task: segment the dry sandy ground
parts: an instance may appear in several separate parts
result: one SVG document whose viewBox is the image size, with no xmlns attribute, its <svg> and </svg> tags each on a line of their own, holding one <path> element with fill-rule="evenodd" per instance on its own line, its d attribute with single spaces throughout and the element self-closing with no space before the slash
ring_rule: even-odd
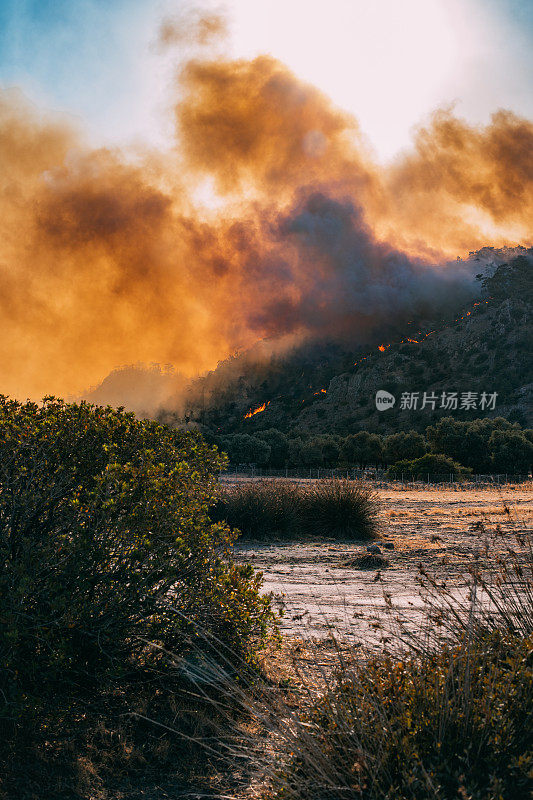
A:
<svg viewBox="0 0 533 800">
<path fill-rule="evenodd" d="M 282 632 L 291 638 L 326 637 L 331 633 L 380 647 L 389 639 L 382 626 L 387 610 L 387 595 L 409 628 L 415 631 L 420 622 L 419 565 L 448 586 L 457 595 L 465 595 L 465 574 L 477 557 L 484 558 L 486 540 L 490 542 L 492 557 L 510 547 L 520 551 L 515 535 L 533 528 L 533 489 L 520 487 L 506 487 L 496 490 L 492 489 L 467 491 L 426 489 L 405 490 L 387 489 L 379 490 L 381 527 L 380 538 L 394 543 L 394 551 L 382 550 L 391 563 L 384 569 L 361 570 L 348 565 L 353 558 L 366 552 L 367 543 L 326 541 L 310 543 L 244 543 L 235 545 L 238 559 L 249 562 L 264 573 L 264 592 L 273 592 L 276 605 L 284 610 Z M 493 538 L 498 525 L 502 535 Z"/>
</svg>

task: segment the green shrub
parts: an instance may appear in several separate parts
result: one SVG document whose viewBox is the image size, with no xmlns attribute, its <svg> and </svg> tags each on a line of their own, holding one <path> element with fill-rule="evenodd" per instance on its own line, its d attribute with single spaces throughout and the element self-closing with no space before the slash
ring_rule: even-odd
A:
<svg viewBox="0 0 533 800">
<path fill-rule="evenodd" d="M 533 465 L 533 444 L 527 437 L 523 431 L 515 430 L 493 430 L 489 440 L 489 448 L 491 453 L 493 469 L 497 472 L 516 473 L 524 473 L 529 474 Z"/>
<path fill-rule="evenodd" d="M 221 441 L 222 449 L 227 452 L 232 463 L 237 464 L 266 464 L 269 460 L 271 452 L 271 448 L 269 444 L 260 437 L 247 434 L 235 434 L 224 437 Z"/>
<path fill-rule="evenodd" d="M 444 454 L 457 462 L 478 472 L 491 472 L 494 468 L 491 456 L 490 438 L 493 432 L 499 430 L 505 431 L 512 430 L 516 427 L 503 417 L 489 418 L 480 418 L 469 421 L 461 421 L 448 416 L 437 421 L 435 425 L 426 428 L 426 437 L 433 452 L 439 454 Z"/>
<path fill-rule="evenodd" d="M 425 454 L 427 447 L 424 437 L 420 434 L 414 431 L 400 431 L 384 438 L 383 447 L 383 457 L 386 463 L 393 464 L 401 460 L 407 460 L 421 457 Z"/>
<path fill-rule="evenodd" d="M 302 443 L 300 449 L 300 459 L 301 465 L 307 468 L 321 466 L 323 462 L 323 453 L 322 442 L 320 438 L 316 437 L 317 438 L 310 438 Z"/>
<path fill-rule="evenodd" d="M 321 441 L 321 446 L 324 465 L 330 467 L 336 466 L 338 462 L 340 453 L 340 442 L 339 438 L 333 435 L 325 435 L 317 438 Z"/>
<path fill-rule="evenodd" d="M 215 636 L 245 662 L 252 658 L 256 640 L 265 635 L 272 618 L 267 600 L 258 596 L 260 578 L 250 568 L 234 565 L 227 550 L 233 536 L 224 524 L 212 525 L 207 512 L 215 491 L 215 475 L 225 461 L 196 434 L 172 430 L 122 411 L 46 398 L 41 406 L 0 397 L 0 725 L 5 735 L 25 717 L 42 718 L 46 711 L 85 697 L 89 705 L 97 692 L 123 690 L 143 676 L 158 683 L 166 677 L 170 651 L 174 663 Z"/>
<path fill-rule="evenodd" d="M 447 479 L 451 475 L 458 479 L 468 476 L 471 472 L 471 468 L 466 468 L 454 461 L 450 458 L 441 454 L 433 454 L 429 453 L 417 459 L 399 461 L 388 469 L 387 473 L 387 477 L 392 478 L 400 478 L 403 476 L 407 478 L 420 478 L 425 479 L 428 475 L 433 479 Z"/>
<path fill-rule="evenodd" d="M 283 432 L 273 428 L 260 432 L 256 434 L 256 438 L 260 439 L 266 443 L 270 448 L 269 465 L 275 468 L 284 467 L 288 459 L 289 447 L 289 443 L 287 438 Z"/>
<path fill-rule="evenodd" d="M 383 456 L 382 438 L 379 435 L 370 433 L 366 431 L 362 431 L 347 436 L 342 443 L 340 452 L 342 460 L 349 464 L 356 464 L 364 468 L 368 464 L 375 465 L 382 462 Z"/>
</svg>

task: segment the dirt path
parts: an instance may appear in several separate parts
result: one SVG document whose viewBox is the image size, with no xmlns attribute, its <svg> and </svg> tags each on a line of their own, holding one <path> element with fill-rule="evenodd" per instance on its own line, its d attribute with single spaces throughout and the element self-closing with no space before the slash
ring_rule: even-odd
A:
<svg viewBox="0 0 533 800">
<path fill-rule="evenodd" d="M 459 594 L 464 594 L 464 573 L 477 557 L 483 557 L 488 532 L 493 533 L 499 524 L 502 534 L 495 541 L 496 550 L 503 552 L 509 547 L 517 548 L 515 534 L 531 529 L 533 518 L 533 491 L 506 487 L 500 490 L 455 491 L 451 490 L 380 491 L 381 511 L 381 538 L 394 544 L 394 550 L 382 550 L 390 563 L 386 569 L 361 570 L 348 565 L 357 556 L 366 553 L 366 543 L 325 541 L 310 543 L 237 544 L 235 549 L 239 560 L 251 562 L 264 573 L 264 591 L 274 593 L 276 605 L 283 609 L 282 630 L 288 636 L 325 637 L 332 631 L 343 634 L 351 640 L 378 643 L 387 637 L 380 626 L 387 607 L 385 593 L 389 594 L 396 608 L 413 628 L 418 624 L 417 609 L 421 608 L 417 579 L 420 565 Z"/>
</svg>

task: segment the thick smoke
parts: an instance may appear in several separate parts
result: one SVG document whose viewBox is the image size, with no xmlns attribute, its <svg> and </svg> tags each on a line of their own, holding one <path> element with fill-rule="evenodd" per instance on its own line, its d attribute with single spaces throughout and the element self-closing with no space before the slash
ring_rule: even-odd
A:
<svg viewBox="0 0 533 800">
<path fill-rule="evenodd" d="M 531 243 L 533 212 L 533 124 L 508 111 L 498 111 L 486 127 L 470 126 L 446 110 L 434 112 L 429 125 L 419 129 L 415 139 L 413 152 L 399 159 L 393 167 L 383 174 L 386 195 L 395 200 L 391 204 L 392 230 L 399 234 L 406 230 L 405 241 L 412 247 L 414 229 L 419 238 L 437 251 L 461 253 L 491 243 L 500 246 L 510 243 Z"/>
<path fill-rule="evenodd" d="M 440 269 L 428 267 L 426 263 L 376 239 L 365 218 L 363 210 L 350 199 L 335 200 L 322 193 L 303 193 L 302 199 L 281 220 L 279 234 L 282 240 L 292 245 L 299 272 L 311 271 L 313 279 L 296 304 L 293 315 L 304 330 L 331 336 L 339 335 L 350 336 L 357 332 L 382 328 L 387 321 L 397 321 L 417 315 L 429 315 L 440 309 L 445 301 L 459 302 L 472 293 L 472 269 L 460 262 L 443 265 Z"/>
<path fill-rule="evenodd" d="M 285 337 L 283 341 L 338 336 L 359 342 L 371 331 L 471 291 L 473 264 L 453 260 L 483 245 L 528 244 L 533 210 L 533 124 L 501 111 L 486 128 L 473 128 L 447 112 L 440 112 L 418 133 L 413 150 L 387 170 L 376 167 L 354 118 L 335 108 L 319 91 L 298 81 L 282 64 L 266 56 L 250 61 L 192 60 L 182 69 L 177 88 L 176 137 L 167 153 L 139 152 L 133 160 L 117 150 L 88 148 L 80 134 L 62 122 L 42 117 L 15 92 L 0 96 L 0 303 L 4 330 L 0 345 L 0 387 L 3 392 L 23 397 L 74 393 L 97 383 L 116 366 L 138 362 L 171 364 L 186 376 L 214 367 L 218 360 L 265 337 Z M 216 202 L 201 206 L 196 190 L 209 185 L 216 191 Z M 218 32 L 199 23 L 199 37 Z"/>
</svg>

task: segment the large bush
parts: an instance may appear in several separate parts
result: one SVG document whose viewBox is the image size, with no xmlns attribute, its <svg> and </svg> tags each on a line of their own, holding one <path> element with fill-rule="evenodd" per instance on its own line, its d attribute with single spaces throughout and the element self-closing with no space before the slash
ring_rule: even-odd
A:
<svg viewBox="0 0 533 800">
<path fill-rule="evenodd" d="M 256 438 L 260 439 L 266 443 L 270 448 L 269 464 L 274 468 L 279 468 L 284 467 L 288 459 L 289 443 L 287 438 L 283 432 L 273 428 L 258 433 Z"/>
<path fill-rule="evenodd" d="M 481 418 L 470 421 L 463 421 L 457 420 L 452 417 L 441 418 L 434 426 L 429 426 L 426 430 L 426 437 L 431 449 L 434 453 L 446 455 L 455 461 L 478 472 L 488 473 L 493 471 L 494 467 L 491 457 L 491 448 L 490 441 L 493 431 L 507 431 L 519 428 L 514 426 L 507 420 L 501 417 L 492 418 Z"/>
<path fill-rule="evenodd" d="M 223 438 L 221 442 L 223 450 L 227 452 L 232 463 L 235 464 L 254 464 L 263 465 L 267 463 L 270 457 L 271 451 L 270 444 L 260 438 L 246 434 L 235 434 Z"/>
<path fill-rule="evenodd" d="M 427 448 L 424 437 L 420 434 L 414 431 L 405 432 L 401 431 L 384 438 L 383 447 L 383 453 L 384 461 L 389 464 L 393 464 L 401 460 L 408 460 L 422 457 L 425 453 Z"/>
<path fill-rule="evenodd" d="M 370 433 L 366 431 L 361 431 L 357 433 L 347 436 L 344 440 L 341 447 L 341 457 L 347 464 L 357 464 L 364 469 L 368 464 L 375 465 L 381 463 L 383 459 L 383 453 L 382 440 L 379 435 Z"/>
<path fill-rule="evenodd" d="M 268 602 L 258 595 L 258 579 L 250 568 L 234 565 L 227 550 L 232 536 L 224 524 L 212 525 L 208 513 L 215 489 L 215 475 L 225 461 L 196 434 L 172 430 L 125 412 L 85 404 L 67 404 L 49 397 L 41 405 L 0 398 L 0 719 L 8 727 L 26 714 L 39 715 L 47 706 L 58 707 L 65 698 L 85 697 L 102 688 L 124 687 L 142 675 L 163 678 L 170 651 L 173 663 L 215 638 L 239 658 L 250 659 L 254 640 L 264 635 L 271 619 Z"/>
</svg>

